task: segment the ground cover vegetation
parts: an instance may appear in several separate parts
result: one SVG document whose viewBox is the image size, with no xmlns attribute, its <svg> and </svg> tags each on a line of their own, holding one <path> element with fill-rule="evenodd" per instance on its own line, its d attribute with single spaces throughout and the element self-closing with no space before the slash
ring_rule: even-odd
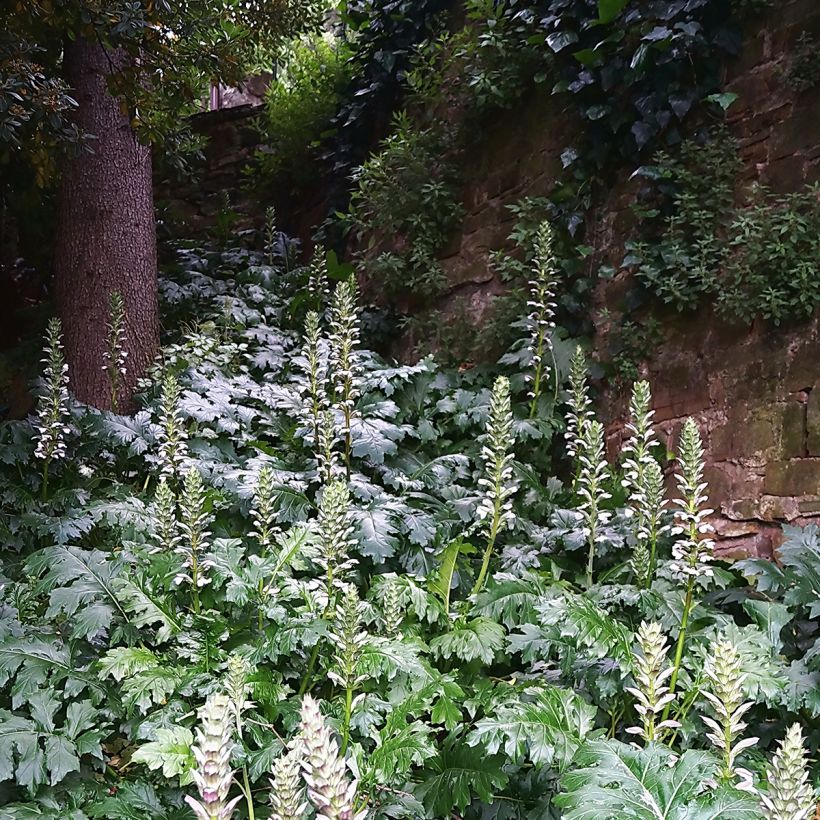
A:
<svg viewBox="0 0 820 820">
<path fill-rule="evenodd" d="M 190 241 L 172 245 L 156 288 L 166 334 L 159 349 L 134 368 L 134 349 L 146 352 L 144 315 L 114 280 L 99 288 L 97 337 L 76 367 L 65 322 L 55 316 L 46 327 L 35 410 L 0 430 L 0 775 L 0 820 L 42 818 L 192 820 L 427 818 L 702 820 L 808 820 L 816 813 L 816 750 L 820 736 L 820 530 L 788 528 L 776 563 L 753 558 L 729 564 L 715 554 L 700 429 L 691 418 L 667 441 L 654 426 L 650 383 L 634 380 L 625 435 L 611 440 L 595 414 L 584 344 L 591 277 L 581 228 L 595 189 L 625 163 L 641 166 L 657 200 L 641 203 L 648 232 L 628 249 L 644 289 L 681 310 L 710 297 L 727 317 L 779 320 L 813 307 L 809 275 L 817 254 L 814 191 L 778 198 L 760 190 L 747 205 L 733 201 L 731 144 L 711 136 L 684 142 L 683 119 L 692 111 L 727 107 L 718 83 L 722 59 L 738 50 L 737 19 L 766 3 L 472 0 L 460 11 L 441 1 L 339 3 L 328 31 L 289 42 L 267 108 L 272 146 L 260 172 L 296 176 L 318 155 L 355 184 L 332 192 L 343 212 L 323 227 L 324 239 L 345 225 L 362 243 L 354 260 L 369 290 L 384 293 L 393 309 L 434 306 L 447 285 L 438 258 L 463 214 L 458 190 L 472 142 L 491 119 L 541 89 L 574 101 L 584 126 L 551 196 L 514 202 L 510 243 L 492 256 L 507 293 L 477 340 L 500 361 L 458 368 L 431 355 L 401 366 L 371 350 L 379 316 L 362 302 L 353 268 L 319 246 L 308 262 L 270 214 L 263 232 L 236 237 L 227 209 L 214 248 Z M 99 47 L 152 45 L 151 13 L 135 5 L 136 22 Z M 73 106 L 61 81 L 33 72 L 30 79 L 59 111 Z M 39 122 L 58 130 L 71 120 L 41 120 L 34 107 L 22 123 L 0 121 L 7 142 Z M 454 328 L 434 340 L 467 360 L 467 343 Z M 212 4 L 185 6 L 225 48 L 210 15 Z M 304 28 L 286 3 L 278 5 L 277 32 Z M 395 248 L 364 244 L 373 228 L 396 237 Z M 112 19 L 107 5 L 80 34 L 103 31 Z M 391 106 L 397 111 L 380 147 L 373 136 Z"/>
<path fill-rule="evenodd" d="M 650 385 L 634 384 L 626 440 L 607 459 L 603 427 L 593 415 L 584 353 L 555 334 L 556 269 L 550 224 L 543 224 L 529 273 L 529 314 L 520 343 L 498 368 L 449 371 L 428 358 L 407 367 L 385 362 L 362 343 L 354 280 L 331 281 L 321 255 L 305 268 L 294 263 L 294 245 L 274 230 L 272 248 L 210 250 L 182 242 L 159 285 L 171 334 L 143 384 L 135 416 L 100 411 L 74 402 L 57 319 L 49 325 L 36 413 L 28 420 L 3 424 L 0 450 L 3 517 L 0 748 L 1 818 L 270 818 L 461 817 L 537 818 L 810 818 L 815 805 L 808 751 L 818 743 L 818 529 L 789 530 L 777 565 L 754 559 L 730 566 L 714 557 L 699 429 L 690 419 L 673 442 L 660 442 L 653 426 Z M 112 299 L 105 370 L 113 384 L 123 348 L 119 301 Z M 568 481 L 554 478 L 553 453 L 566 449 Z"/>
</svg>

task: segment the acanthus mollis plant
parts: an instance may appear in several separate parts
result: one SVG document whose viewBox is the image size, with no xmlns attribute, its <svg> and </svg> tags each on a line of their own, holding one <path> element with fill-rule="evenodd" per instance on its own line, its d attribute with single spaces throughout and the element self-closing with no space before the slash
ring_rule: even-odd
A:
<svg viewBox="0 0 820 820">
<path fill-rule="evenodd" d="M 578 461 L 580 469 L 577 485 L 577 491 L 581 502 L 579 508 L 583 518 L 583 533 L 587 541 L 588 553 L 586 572 L 586 588 L 592 587 L 594 563 L 598 544 L 602 537 L 602 529 L 609 521 L 611 514 L 604 508 L 604 504 L 612 495 L 605 489 L 610 472 L 605 456 L 604 431 L 601 423 L 594 419 L 586 422 L 583 426 Z"/>
<path fill-rule="evenodd" d="M 530 419 L 536 416 L 544 382 L 547 377 L 544 365 L 545 357 L 550 356 L 552 363 L 552 375 L 556 396 L 558 388 L 558 375 L 552 339 L 555 323 L 557 275 L 558 269 L 554 251 L 553 231 L 549 221 L 544 221 L 538 228 L 535 244 L 535 255 L 533 276 L 529 283 L 530 293 L 527 304 L 530 309 L 528 323 L 531 336 L 530 344 L 533 372 L 531 376 L 532 384 L 530 392 Z"/>
<path fill-rule="evenodd" d="M 302 762 L 308 797 L 315 809 L 317 820 L 363 820 L 368 815 L 366 806 L 357 807 L 357 782 L 348 776 L 344 758 L 339 755 L 338 746 L 322 716 L 318 704 L 309 694 L 302 701 L 300 732 L 300 746 L 302 753 Z"/>
<path fill-rule="evenodd" d="M 742 668 L 742 660 L 736 647 L 729 641 L 722 640 L 713 645 L 704 669 L 706 685 L 702 692 L 714 710 L 714 718 L 704 715 L 700 717 L 710 730 L 706 735 L 721 757 L 720 779 L 728 783 L 739 777 L 741 782 L 736 786 L 751 789 L 752 773 L 746 770 L 737 768 L 735 764 L 736 758 L 744 750 L 758 743 L 758 737 L 740 739 L 746 727 L 743 716 L 755 703 L 744 700 L 743 686 L 746 676 Z"/>
<path fill-rule="evenodd" d="M 496 542 L 502 529 L 512 527 L 515 518 L 512 506 L 512 498 L 517 488 L 512 469 L 514 436 L 509 380 L 505 377 L 498 377 L 493 385 L 485 441 L 482 448 L 484 474 L 478 482 L 482 490 L 482 497 L 476 511 L 482 531 L 487 540 L 480 570 L 473 589 L 474 594 L 480 591 L 484 584 Z"/>
<path fill-rule="evenodd" d="M 179 503 L 179 526 L 182 533 L 175 551 L 183 557 L 183 565 L 174 580 L 176 584 L 186 583 L 190 585 L 194 612 L 200 613 L 199 590 L 210 582 L 206 574 L 210 565 L 204 555 L 210 546 L 210 516 L 206 508 L 206 493 L 201 474 L 197 468 L 192 465 L 185 474 L 183 490 Z"/>
<path fill-rule="evenodd" d="M 172 481 L 177 481 L 187 458 L 187 434 L 180 408 L 181 389 L 175 374 L 166 371 L 162 379 L 158 438 L 160 470 L 162 474 Z"/>
<path fill-rule="evenodd" d="M 318 433 L 318 447 L 315 455 L 320 480 L 326 485 L 339 478 L 341 473 L 340 454 L 337 448 L 339 441 L 335 415 L 332 409 L 327 408 L 320 414 Z"/>
<path fill-rule="evenodd" d="M 331 638 L 335 647 L 333 665 L 327 676 L 345 690 L 345 710 L 342 728 L 342 743 L 341 752 L 343 756 L 347 749 L 354 692 L 365 678 L 359 673 L 363 650 L 367 641 L 368 633 L 362 629 L 362 613 L 363 607 L 356 588 L 353 584 L 348 584 L 342 594 L 340 603 L 336 606 L 336 620 Z"/>
<path fill-rule="evenodd" d="M 242 745 L 244 732 L 243 725 L 243 713 L 254 706 L 249 697 L 252 688 L 250 678 L 254 670 L 247 658 L 240 654 L 234 653 L 229 657 L 224 681 L 226 692 L 230 700 L 230 707 L 235 723 L 235 735 L 238 742 Z M 247 805 L 249 820 L 255 820 L 255 814 L 251 784 L 247 765 L 242 765 L 242 786 Z"/>
<path fill-rule="evenodd" d="M 808 762 L 801 725 L 796 723 L 791 725 L 767 769 L 768 792 L 761 794 L 761 807 L 766 820 L 809 820 L 815 816 L 817 803 L 814 791 L 809 781 Z"/>
<path fill-rule="evenodd" d="M 675 692 L 686 640 L 689 619 L 694 603 L 695 584 L 700 580 L 710 578 L 713 574 L 711 563 L 713 559 L 714 543 L 709 534 L 714 530 L 707 520 L 713 511 L 706 507 L 708 499 L 705 493 L 707 485 L 703 479 L 704 471 L 704 452 L 699 430 L 694 419 L 688 417 L 683 426 L 680 438 L 678 459 L 680 467 L 677 482 L 681 497 L 674 500 L 675 509 L 672 531 L 676 538 L 672 551 L 673 555 L 672 569 L 677 578 L 685 585 L 685 595 L 670 687 L 671 693 Z"/>
<path fill-rule="evenodd" d="M 112 291 L 110 299 L 107 345 L 104 355 L 103 371 L 108 374 L 111 391 L 111 407 L 114 413 L 118 412 L 121 379 L 125 378 L 127 372 L 126 327 L 126 318 L 124 301 L 121 294 L 117 291 Z"/>
<path fill-rule="evenodd" d="M 264 238 L 265 249 L 267 258 L 267 263 L 272 266 L 275 262 L 277 247 L 277 240 L 279 233 L 277 225 L 277 221 L 276 210 L 274 206 L 269 206 L 266 210 L 265 215 Z"/>
<path fill-rule="evenodd" d="M 356 401 L 360 392 L 361 363 L 358 349 L 359 343 L 359 321 L 357 305 L 357 287 L 355 281 L 348 280 L 338 284 L 334 292 L 330 312 L 330 352 L 331 374 L 334 385 L 334 402 L 341 410 L 343 421 L 341 433 L 344 443 L 344 455 L 347 474 L 349 479 L 352 452 L 351 423 Z"/>
<path fill-rule="evenodd" d="M 567 454 L 574 461 L 574 488 L 576 485 L 581 471 L 580 456 L 583 445 L 584 428 L 589 421 L 594 418 L 587 380 L 588 374 L 586 360 L 583 350 L 580 346 L 576 346 L 570 361 L 568 407 L 565 436 Z"/>
<path fill-rule="evenodd" d="M 184 797 L 198 820 L 231 820 L 237 803 L 242 799 L 242 794 L 228 801 L 233 778 L 233 772 L 230 762 L 233 745 L 233 725 L 230 699 L 221 693 L 210 696 L 199 712 L 200 724 L 196 732 L 196 744 L 193 751 L 197 766 L 192 773 L 199 795 L 199 800 L 189 796 Z"/>
<path fill-rule="evenodd" d="M 164 475 L 157 486 L 152 509 L 153 534 L 155 543 L 154 551 L 170 553 L 174 551 L 180 539 L 176 513 L 177 501 L 173 490 Z"/>
<path fill-rule="evenodd" d="M 347 578 L 358 562 L 350 555 L 355 545 L 353 520 L 350 511 L 350 494 L 347 484 L 342 481 L 334 481 L 324 487 L 319 507 L 318 524 L 318 551 L 315 561 L 324 572 L 325 576 L 322 584 L 326 600 L 323 617 L 327 618 L 334 614 L 339 593 L 345 591 Z M 314 646 L 298 693 L 303 696 L 308 690 L 319 654 L 321 641 L 317 641 Z"/>
<path fill-rule="evenodd" d="M 400 630 L 404 617 L 404 609 L 400 584 L 394 575 L 385 580 L 380 589 L 382 597 L 382 625 L 384 636 L 391 637 L 396 635 Z"/>
<path fill-rule="evenodd" d="M 253 528 L 249 535 L 255 538 L 263 555 L 267 554 L 280 530 L 277 523 L 275 481 L 273 472 L 269 466 L 263 466 L 259 471 L 250 509 L 250 516 L 253 523 Z"/>
<path fill-rule="evenodd" d="M 322 420 L 322 415 L 328 407 L 327 386 L 327 365 L 322 348 L 322 337 L 320 317 L 319 313 L 315 311 L 309 311 L 306 316 L 305 324 L 304 341 L 302 352 L 307 380 L 305 400 L 309 424 L 313 434 L 314 447 L 317 453 L 320 449 L 320 427 Z"/>
<path fill-rule="evenodd" d="M 56 317 L 49 320 L 42 360 L 45 366 L 43 376 L 43 390 L 38 401 L 35 425 L 37 444 L 35 450 L 35 458 L 43 460 L 43 497 L 47 497 L 49 472 L 51 463 L 65 458 L 67 452 L 65 439 L 70 430 L 68 423 L 69 411 L 68 368 L 63 351 L 61 321 Z"/>
<path fill-rule="evenodd" d="M 271 813 L 271 820 L 303 820 L 308 810 L 308 804 L 305 798 L 305 790 L 302 775 L 302 756 L 298 740 L 293 748 L 281 755 L 274 761 L 271 772 L 271 791 L 270 795 Z"/>
<path fill-rule="evenodd" d="M 323 314 L 326 305 L 330 294 L 330 286 L 327 271 L 327 259 L 323 248 L 319 245 L 315 250 L 309 270 L 308 287 L 308 292 L 312 298 L 315 305 L 315 309 L 319 315 Z"/>
<path fill-rule="evenodd" d="M 672 720 L 659 720 L 660 715 L 674 699 L 675 695 L 669 692 L 667 682 L 672 673 L 672 668 L 668 661 L 668 643 L 660 624 L 643 622 L 640 626 L 636 636 L 641 654 L 633 658 L 633 667 L 636 687 L 627 689 L 636 699 L 635 709 L 641 718 L 642 726 L 628 728 L 627 733 L 639 735 L 647 744 L 658 741 L 663 730 L 678 727 L 680 724 Z"/>
<path fill-rule="evenodd" d="M 357 562 L 350 554 L 356 543 L 354 535 L 354 526 L 350 511 L 350 496 L 347 484 L 342 481 L 335 481 L 325 487 L 320 503 L 318 520 L 319 538 L 319 551 L 316 560 L 325 573 L 325 589 L 328 601 L 328 607 L 333 608 L 338 590 L 343 589 L 347 577 Z"/>
<path fill-rule="evenodd" d="M 632 514 L 632 536 L 634 540 L 634 551 L 632 565 L 639 586 L 649 587 L 653 575 L 658 537 L 662 530 L 661 519 L 665 502 L 663 495 L 663 476 L 652 452 L 659 444 L 652 425 L 654 412 L 651 408 L 651 394 L 649 382 L 643 381 L 634 384 L 630 405 L 630 418 L 627 424 L 629 435 L 623 449 L 623 482 Z"/>
</svg>

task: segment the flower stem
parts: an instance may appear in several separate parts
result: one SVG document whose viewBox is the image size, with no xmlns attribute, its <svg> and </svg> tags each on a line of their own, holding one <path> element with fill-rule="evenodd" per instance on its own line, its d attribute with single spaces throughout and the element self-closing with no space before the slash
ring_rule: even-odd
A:
<svg viewBox="0 0 820 820">
<path fill-rule="evenodd" d="M 677 642 L 672 674 L 670 678 L 669 689 L 669 694 L 674 694 L 682 661 L 683 650 L 685 642 L 689 618 L 693 603 L 694 582 L 694 578 L 690 577 L 688 582 L 681 623 L 681 627 Z M 667 720 L 672 701 L 665 708 L 663 715 L 663 720 Z"/>
<path fill-rule="evenodd" d="M 496 502 L 494 513 L 493 522 L 488 541 L 483 557 L 481 568 L 477 579 L 471 593 L 472 595 L 476 595 L 483 587 L 488 572 L 489 564 L 494 548 L 501 520 L 500 509 L 500 504 Z"/>
<path fill-rule="evenodd" d="M 348 686 L 346 689 L 345 708 L 341 752 L 342 757 L 346 752 L 349 739 L 349 732 L 352 710 L 352 706 L 353 688 Z"/>
<path fill-rule="evenodd" d="M 43 470 L 42 493 L 42 501 L 46 502 L 48 498 L 49 482 L 49 468 L 50 460 L 46 459 L 44 463 Z"/>
</svg>

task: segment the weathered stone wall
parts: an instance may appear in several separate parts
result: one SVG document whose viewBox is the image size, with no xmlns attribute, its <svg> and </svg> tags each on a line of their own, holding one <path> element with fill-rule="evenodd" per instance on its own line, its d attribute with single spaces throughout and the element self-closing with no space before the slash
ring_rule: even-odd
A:
<svg viewBox="0 0 820 820">
<path fill-rule="evenodd" d="M 180 179 L 176 174 L 158 171 L 155 176 L 155 197 L 158 215 L 165 233 L 175 237 L 192 237 L 202 235 L 214 229 L 227 200 L 229 209 L 238 215 L 232 226 L 238 230 L 256 225 L 265 217 L 251 195 L 244 190 L 243 170 L 248 166 L 260 143 L 259 133 L 254 124 L 260 110 L 259 105 L 244 104 L 195 115 L 191 120 L 193 131 L 205 138 L 204 160 L 194 164 L 191 178 Z"/>
<path fill-rule="evenodd" d="M 700 422 L 707 450 L 710 490 L 723 551 L 768 554 L 778 545 L 782 522 L 803 522 L 820 514 L 820 319 L 779 330 L 757 323 L 750 327 L 729 326 L 706 308 L 692 316 L 665 315 L 663 341 L 656 349 L 647 352 L 645 374 L 654 386 L 656 418 L 673 451 L 683 419 L 692 414 Z M 532 99 L 489 131 L 478 156 L 473 156 L 463 197 L 467 216 L 462 229 L 443 254 L 442 263 L 451 287 L 440 307 L 470 314 L 478 323 L 501 288 L 490 265 L 491 251 L 504 246 L 514 219 L 506 206 L 526 197 L 548 194 L 561 170 L 560 153 L 572 140 L 573 116 L 553 98 Z M 781 193 L 820 180 L 820 87 L 800 93 L 791 90 L 786 79 L 795 43 L 803 31 L 820 34 L 820 5 L 814 0 L 785 0 L 746 34 L 743 54 L 728 68 L 727 87 L 739 96 L 730 110 L 729 127 L 739 142 L 744 168 L 737 191 L 758 181 Z M 620 265 L 624 242 L 635 222 L 630 206 L 635 191 L 626 179 L 610 191 L 590 217 L 585 241 L 596 249 L 590 262 Z M 593 312 L 597 327 L 595 343 L 600 356 L 606 358 L 608 330 L 617 319 L 631 273 L 623 271 L 597 289 Z M 621 388 L 604 386 L 599 408 L 608 421 L 609 443 L 613 453 L 621 437 L 627 398 Z"/>
<path fill-rule="evenodd" d="M 750 326 L 729 325 L 706 306 L 695 315 L 664 319 L 664 341 L 655 351 L 648 351 L 646 374 L 654 388 L 656 417 L 671 446 L 686 415 L 698 418 L 707 451 L 710 495 L 717 512 L 715 522 L 723 551 L 768 554 L 781 543 L 781 523 L 804 523 L 820 514 L 820 312 L 810 321 L 778 329 L 758 320 Z M 787 79 L 794 46 L 803 31 L 820 34 L 820 6 L 813 0 L 790 0 L 747 35 L 741 57 L 728 69 L 727 88 L 739 97 L 730 109 L 729 126 L 739 143 L 744 169 L 737 191 L 757 181 L 780 193 L 790 192 L 820 180 L 820 87 L 798 93 L 790 88 Z M 613 446 L 620 436 L 618 417 L 625 411 L 625 398 L 609 391 L 604 406 L 611 408 L 610 441 Z M 626 273 L 598 292 L 598 305 L 614 303 Z M 614 228 L 619 221 L 617 208 L 604 219 L 604 235 L 615 242 Z"/>
</svg>

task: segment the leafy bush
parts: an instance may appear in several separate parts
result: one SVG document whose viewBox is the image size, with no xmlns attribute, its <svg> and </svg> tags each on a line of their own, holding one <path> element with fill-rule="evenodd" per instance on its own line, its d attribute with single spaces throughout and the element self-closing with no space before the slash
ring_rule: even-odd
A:
<svg viewBox="0 0 820 820">
<path fill-rule="evenodd" d="M 266 95 L 264 120 L 261 126 L 266 145 L 257 155 L 258 166 L 267 181 L 281 184 L 283 180 L 296 184 L 303 184 L 316 178 L 314 152 L 328 133 L 331 121 L 338 109 L 341 91 L 350 80 L 349 49 L 341 40 L 328 41 L 324 36 L 317 35 L 309 40 L 296 40 L 280 59 L 280 68 Z"/>
<path fill-rule="evenodd" d="M 447 160 L 446 132 L 432 128 L 421 130 L 413 126 L 405 113 L 395 117 L 393 133 L 384 142 L 380 150 L 359 168 L 354 176 L 356 185 L 351 198 L 349 220 L 357 238 L 367 237 L 368 244 L 357 252 L 367 277 L 376 286 L 384 289 L 391 300 L 426 300 L 442 292 L 445 285 L 444 276 L 436 257 L 462 216 L 462 209 L 456 198 L 456 170 Z M 389 250 L 379 250 L 380 245 L 388 245 Z"/>
<path fill-rule="evenodd" d="M 619 466 L 603 461 L 603 427 L 592 417 L 583 353 L 573 355 L 566 440 L 576 479 L 566 489 L 550 474 L 549 447 L 555 427 L 549 390 L 542 392 L 533 415 L 529 377 L 548 359 L 515 359 L 515 368 L 495 380 L 478 368 L 460 374 L 439 369 L 432 359 L 401 368 L 360 346 L 352 282 L 329 292 L 323 266 L 289 267 L 286 241 L 264 254 L 236 248 L 214 252 L 182 245 L 162 287 L 167 313 L 182 330 L 168 341 L 135 417 L 96 412 L 65 400 L 58 325 L 51 326 L 38 417 L 3 425 L 0 478 L 5 543 L 0 590 L 0 767 L 3 820 L 84 818 L 389 817 L 562 817 L 711 818 L 808 817 L 813 799 L 798 720 L 805 719 L 808 748 L 816 748 L 820 712 L 817 621 L 820 548 L 816 530 L 790 531 L 781 566 L 758 561 L 727 569 L 715 559 L 708 523 L 700 437 L 690 421 L 682 434 L 674 517 L 668 514 L 648 385 L 635 386 L 628 440 Z M 529 328 L 533 341 L 549 321 L 541 299 Z M 289 328 L 295 314 L 308 309 L 304 334 Z"/>
<path fill-rule="evenodd" d="M 718 313 L 728 318 L 748 322 L 759 316 L 777 325 L 787 319 L 809 317 L 820 302 L 820 282 L 817 275 L 820 259 L 820 189 L 813 187 L 779 197 L 757 186 L 746 204 L 735 204 L 734 181 L 738 166 L 736 142 L 723 136 L 702 145 L 695 141 L 686 142 L 677 157 L 661 154 L 656 165 L 642 171 L 659 182 L 659 189 L 670 198 L 660 208 L 642 211 L 650 227 L 657 226 L 657 236 L 631 243 L 625 264 L 636 266 L 639 277 L 650 292 L 678 310 L 694 309 L 708 296 L 714 300 Z"/>
</svg>

